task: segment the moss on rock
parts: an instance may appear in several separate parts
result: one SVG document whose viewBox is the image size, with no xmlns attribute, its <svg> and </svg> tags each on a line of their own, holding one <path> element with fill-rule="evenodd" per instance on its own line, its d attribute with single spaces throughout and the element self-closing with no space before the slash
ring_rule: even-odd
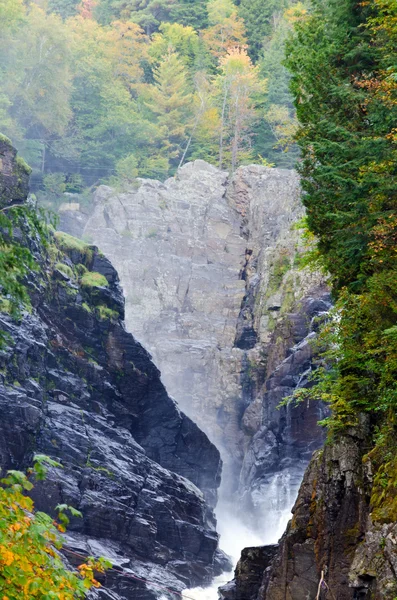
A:
<svg viewBox="0 0 397 600">
<path fill-rule="evenodd" d="M 107 279 L 99 273 L 95 272 L 86 272 L 79 281 L 83 287 L 107 287 L 108 283 Z"/>
</svg>

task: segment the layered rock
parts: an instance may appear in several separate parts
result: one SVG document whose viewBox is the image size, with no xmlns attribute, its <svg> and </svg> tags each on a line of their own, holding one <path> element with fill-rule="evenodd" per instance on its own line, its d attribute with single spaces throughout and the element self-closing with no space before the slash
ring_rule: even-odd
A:
<svg viewBox="0 0 397 600">
<path fill-rule="evenodd" d="M 293 517 L 271 563 L 262 556 L 242 556 L 245 566 L 243 571 L 237 569 L 235 581 L 222 590 L 222 597 L 229 599 L 245 584 L 247 597 L 257 600 L 305 600 L 309 598 L 347 600 L 363 598 L 371 600 L 394 600 L 397 590 L 397 527 L 395 523 L 382 524 L 371 521 L 370 502 L 372 479 L 370 461 L 364 458 L 369 446 L 369 422 L 363 418 L 361 424 L 316 453 L 306 472 L 293 512 Z M 248 581 L 245 574 L 251 570 L 255 573 Z M 258 574 L 262 572 L 262 581 L 258 588 Z M 272 546 L 267 552 L 275 551 Z"/>
<path fill-rule="evenodd" d="M 208 434 L 221 450 L 228 467 L 227 478 L 236 490 L 244 458 L 254 436 L 260 432 L 262 446 L 264 427 L 273 428 L 272 421 L 277 420 L 277 435 L 282 446 L 285 415 L 275 410 L 275 395 L 269 405 L 266 382 L 288 351 L 308 334 L 314 310 L 305 308 L 327 294 L 320 276 L 299 272 L 295 261 L 299 248 L 299 235 L 293 227 L 303 213 L 300 201 L 299 179 L 294 172 L 255 166 L 241 167 L 232 178 L 201 160 L 184 166 L 175 177 L 163 183 L 143 179 L 122 191 L 100 186 L 94 197 L 94 210 L 88 219 L 79 211 L 63 211 L 61 224 L 68 230 L 78 232 L 98 245 L 117 267 L 126 295 L 126 324 L 152 352 L 167 387 L 179 404 Z M 290 379 L 296 381 L 309 362 L 295 359 Z M 245 460 L 241 491 L 247 490 L 247 471 L 253 472 Z M 317 432 L 313 432 L 313 447 L 319 444 Z M 308 461 L 309 453 L 297 460 Z M 298 303 L 303 297 L 308 298 L 302 306 Z"/>
<path fill-rule="evenodd" d="M 0 208 L 11 206 L 25 201 L 29 177 L 31 170 L 21 158 L 17 156 L 17 152 L 13 147 L 10 140 L 6 137 L 0 134 Z"/>
<path fill-rule="evenodd" d="M 97 249 L 63 234 L 57 234 L 45 250 L 36 239 L 26 240 L 40 266 L 27 283 L 33 307 L 17 322 L 4 312 L 0 316 L 0 328 L 8 334 L 7 344 L 0 352 L 0 464 L 2 469 L 24 469 L 31 465 L 33 453 L 45 454 L 59 461 L 63 469 L 51 469 L 45 482 L 36 484 L 34 491 L 37 508 L 52 514 L 57 503 L 68 503 L 83 512 L 83 519 L 72 519 L 66 547 L 79 555 L 106 555 L 128 576 L 122 576 L 114 571 L 107 574 L 106 589 L 98 593 L 101 598 L 148 600 L 160 597 L 162 589 L 178 590 L 207 582 L 226 564 L 218 550 L 214 516 L 204 497 L 214 506 L 221 468 L 219 453 L 201 430 L 178 409 L 175 403 L 167 394 L 149 354 L 123 326 L 124 302 L 117 274 L 111 264 Z M 14 169 L 2 173 L 5 189 L 11 185 Z"/>
</svg>

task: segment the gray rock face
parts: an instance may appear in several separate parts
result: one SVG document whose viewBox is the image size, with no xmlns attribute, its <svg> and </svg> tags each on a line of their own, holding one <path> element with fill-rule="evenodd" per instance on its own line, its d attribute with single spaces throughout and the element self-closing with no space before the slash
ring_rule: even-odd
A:
<svg viewBox="0 0 397 600">
<path fill-rule="evenodd" d="M 287 313 L 276 328 L 272 336 L 268 353 L 268 369 L 258 393 L 259 401 L 250 404 L 244 414 L 242 422 L 243 429 L 253 437 L 247 446 L 240 475 L 240 487 L 241 503 L 246 512 L 251 515 L 254 523 L 259 517 L 266 527 L 272 528 L 271 522 L 278 510 L 280 516 L 291 507 L 297 495 L 305 469 L 311 458 L 313 451 L 322 446 L 325 434 L 317 424 L 319 420 L 326 416 L 326 408 L 319 403 L 280 406 L 284 398 L 291 396 L 297 388 L 310 386 L 310 375 L 313 369 L 317 320 L 321 315 L 326 315 L 331 305 L 328 292 L 324 288 L 312 289 L 316 296 L 303 299 L 297 312 Z M 279 363 L 274 354 L 280 355 L 280 345 L 286 347 L 286 357 Z"/>
<path fill-rule="evenodd" d="M 321 587 L 319 599 L 332 597 L 342 600 L 365 598 L 375 600 L 395 598 L 397 587 L 395 542 L 396 524 L 382 525 L 372 523 L 369 511 L 369 499 L 372 480 L 369 464 L 364 464 L 362 458 L 366 451 L 367 422 L 363 418 L 361 427 L 356 428 L 333 444 L 316 454 L 307 471 L 293 511 L 293 518 L 281 542 L 280 547 L 272 566 L 265 575 L 263 587 L 257 599 L 264 600 L 304 600 L 308 597 L 316 597 L 322 572 L 326 585 Z"/>
<path fill-rule="evenodd" d="M 84 235 L 95 242 L 117 267 L 126 296 L 126 325 L 148 347 L 161 371 L 163 381 L 180 406 L 216 440 L 224 438 L 224 419 L 237 420 L 235 405 L 239 394 L 239 353 L 233 351 L 236 323 L 245 290 L 244 283 L 239 276 L 246 243 L 240 235 L 240 219 L 237 211 L 230 207 L 226 199 L 227 175 L 199 160 L 180 169 L 179 176 L 164 183 L 142 180 L 137 188 L 119 194 L 108 188 L 100 187 L 94 199 L 95 209 L 84 230 Z M 231 427 L 234 436 L 238 427 L 235 422 Z M 233 408 L 226 400 L 233 397 Z"/>
<path fill-rule="evenodd" d="M 90 596 L 118 600 L 152 600 L 161 596 L 161 587 L 176 590 L 206 583 L 226 565 L 225 557 L 217 549 L 218 538 L 214 516 L 204 496 L 214 505 L 220 478 L 221 461 L 217 450 L 193 422 L 181 412 L 167 394 L 149 354 L 123 326 L 124 302 L 116 271 L 95 246 L 88 246 L 58 235 L 57 248 L 53 239 L 49 254 L 32 242 L 32 250 L 41 266 L 28 283 L 33 309 L 16 322 L 5 314 L 0 314 L 0 328 L 9 334 L 9 343 L 0 353 L 0 469 L 24 469 L 32 464 L 33 453 L 45 454 L 59 461 L 63 469 L 51 469 L 45 482 L 36 484 L 33 492 L 37 508 L 52 514 L 57 503 L 68 503 L 83 512 L 83 519 L 72 519 L 67 538 L 67 557 L 74 561 L 69 549 L 83 555 L 106 555 L 131 578 L 112 571 L 106 576 L 105 589 Z"/>
<path fill-rule="evenodd" d="M 10 141 L 4 136 L 0 134 L 0 209 L 15 204 L 24 202 L 26 198 L 27 193 L 30 170 L 24 162 L 24 161 L 16 157 L 16 151 L 12 146 Z"/>
<path fill-rule="evenodd" d="M 292 227 L 302 215 L 298 177 L 294 172 L 255 166 L 241 167 L 232 178 L 201 160 L 184 166 L 175 177 L 163 183 L 141 179 L 136 186 L 120 192 L 101 186 L 94 196 L 95 207 L 84 228 L 83 236 L 96 243 L 117 268 L 126 294 L 126 325 L 148 347 L 161 371 L 164 383 L 183 410 L 200 425 L 221 450 L 226 464 L 226 477 L 236 489 L 243 460 L 250 442 L 264 424 L 262 407 L 269 397 L 264 392 L 265 379 L 272 373 L 264 364 L 271 353 L 275 362 L 282 362 L 288 350 L 308 334 L 306 322 L 302 326 L 301 338 L 296 327 L 292 340 L 288 332 L 281 346 L 273 333 L 289 311 L 301 312 L 297 301 L 313 292 L 315 297 L 325 293 L 320 277 L 297 271 L 294 266 L 299 237 Z M 83 219 L 82 213 L 67 216 L 63 213 L 63 226 L 70 230 Z M 278 356 L 271 349 L 277 345 Z M 300 323 L 308 318 L 304 313 Z M 276 410 L 274 400 L 270 410 Z"/>
<path fill-rule="evenodd" d="M 309 599 L 334 600 L 393 600 L 397 594 L 396 523 L 381 524 L 372 522 L 370 510 L 371 489 L 373 482 L 370 460 L 363 460 L 369 448 L 370 423 L 367 416 L 362 416 L 360 426 L 353 428 L 330 444 L 325 445 L 324 450 L 316 452 L 305 474 L 293 512 L 293 516 L 279 546 L 245 550 L 235 574 L 235 579 L 220 590 L 221 597 L 227 600 L 238 600 L 239 590 L 244 589 L 245 597 L 257 600 L 305 600 Z"/>
</svg>

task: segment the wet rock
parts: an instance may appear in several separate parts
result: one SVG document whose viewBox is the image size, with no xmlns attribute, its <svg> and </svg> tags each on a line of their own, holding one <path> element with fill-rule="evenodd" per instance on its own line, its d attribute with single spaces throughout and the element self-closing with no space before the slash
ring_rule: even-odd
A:
<svg viewBox="0 0 397 600">
<path fill-rule="evenodd" d="M 247 548 L 243 550 L 239 561 L 235 570 L 235 579 L 219 589 L 219 594 L 221 599 L 228 600 L 256 600 L 262 583 L 264 571 L 269 567 L 278 549 L 278 545 L 270 545 L 270 546 Z"/>
<path fill-rule="evenodd" d="M 4 136 L 0 134 L 0 209 L 14 204 L 23 203 L 26 199 L 28 192 L 28 185 L 31 169 L 26 165 L 22 159 L 16 156 L 17 152 L 12 146 L 11 142 Z"/>
<path fill-rule="evenodd" d="M 94 209 L 85 226 L 84 236 L 94 241 L 116 266 L 125 290 L 127 327 L 148 347 L 161 371 L 163 380 L 180 407 L 201 426 L 221 450 L 226 464 L 226 478 L 236 490 L 244 455 L 251 439 L 259 430 L 264 418 L 251 408 L 262 395 L 263 375 L 258 385 L 255 380 L 276 341 L 273 335 L 275 326 L 285 315 L 286 309 L 320 287 L 321 278 L 292 268 L 300 233 L 290 230 L 303 213 L 300 198 L 299 178 L 295 172 L 256 166 L 240 167 L 232 177 L 203 161 L 195 161 L 184 166 L 176 176 L 165 182 L 142 180 L 120 193 L 101 185 L 94 197 Z M 307 335 L 307 327 L 298 340 L 290 340 L 290 348 Z M 286 347 L 277 359 L 284 360 Z M 306 312 L 299 322 L 307 318 Z"/>
<path fill-rule="evenodd" d="M 371 519 L 369 502 L 371 483 L 370 472 L 362 460 L 367 448 L 368 422 L 363 418 L 360 427 L 330 444 L 315 454 L 302 483 L 293 511 L 293 516 L 270 568 L 264 573 L 262 586 L 257 600 L 305 600 L 309 598 L 348 600 L 367 598 L 372 600 L 391 599 L 395 597 L 397 586 L 396 569 L 396 528 L 395 524 L 374 524 Z M 318 588 L 323 575 L 324 584 Z"/>
<path fill-rule="evenodd" d="M 179 591 L 183 588 L 203 585 L 222 570 L 227 560 L 219 550 L 215 518 L 210 506 L 215 504 L 221 469 L 219 453 L 206 436 L 177 406 L 167 393 L 149 354 L 123 326 L 124 302 L 117 274 L 109 261 L 93 246 L 67 238 L 55 237 L 49 255 L 32 241 L 31 249 L 41 268 L 27 283 L 34 307 L 16 322 L 7 314 L 0 314 L 0 328 L 9 335 L 7 344 L 0 352 L 0 469 L 25 469 L 31 465 L 34 453 L 45 454 L 60 462 L 63 468 L 51 468 L 45 481 L 36 483 L 33 493 L 37 509 L 53 514 L 57 503 L 66 503 L 82 511 L 83 519 L 72 518 L 68 532 L 66 555 L 73 565 L 73 554 L 109 556 L 126 574 L 112 570 L 106 576 L 105 589 L 91 593 L 91 598 L 150 600 L 160 597 L 163 588 Z"/>
</svg>

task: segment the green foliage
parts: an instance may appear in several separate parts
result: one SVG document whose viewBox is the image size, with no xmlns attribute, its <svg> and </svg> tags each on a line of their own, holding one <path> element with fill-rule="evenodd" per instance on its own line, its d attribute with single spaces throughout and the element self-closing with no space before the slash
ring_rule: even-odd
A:
<svg viewBox="0 0 397 600">
<path fill-rule="evenodd" d="M 91 308 L 87 303 L 83 302 L 82 304 L 82 308 L 88 313 L 90 314 L 92 313 L 92 309 Z"/>
<path fill-rule="evenodd" d="M 234 159 L 232 148 L 222 150 L 222 163 L 229 167 L 262 157 L 277 165 L 292 166 L 297 151 L 290 147 L 290 136 L 294 123 L 294 113 L 284 89 L 288 78 L 281 64 L 286 27 L 280 25 L 281 7 L 272 0 L 266 0 L 260 12 L 256 3 L 241 2 L 239 8 L 230 0 L 104 0 L 98 2 L 69 0 L 24 3 L 20 0 L 4 0 L 1 6 L 0 67 L 0 126 L 12 139 L 33 169 L 32 182 L 40 202 L 58 207 L 65 191 L 80 193 L 101 182 L 129 181 L 137 175 L 164 179 L 173 174 L 181 163 L 199 157 L 219 164 L 220 124 L 224 119 L 222 95 L 219 89 L 219 78 L 222 74 L 222 60 L 237 47 L 240 52 L 246 43 L 245 26 L 241 15 L 246 15 L 252 47 L 247 49 L 257 58 L 266 36 L 266 47 L 257 79 L 270 79 L 273 101 L 266 102 L 266 91 L 246 93 L 244 102 L 249 104 L 255 116 L 247 122 Z M 256 21 L 260 24 L 255 33 L 252 24 Z M 232 111 L 232 102 L 224 110 Z"/>
<path fill-rule="evenodd" d="M 48 247 L 49 233 L 47 225 L 47 217 L 43 210 L 38 211 L 28 204 L 22 206 L 6 207 L 0 210 L 0 284 L 1 308 L 16 318 L 20 318 L 21 310 L 30 308 L 30 300 L 26 286 L 26 277 L 37 269 L 37 263 L 29 248 L 29 239 L 39 239 L 44 248 Z M 4 343 L 4 336 L 0 331 L 0 345 Z"/>
<path fill-rule="evenodd" d="M 332 436 L 360 425 L 361 415 L 366 414 L 372 427 L 372 447 L 365 459 L 371 462 L 374 474 L 371 503 L 373 521 L 394 522 L 397 518 L 396 410 L 397 406 L 397 268 L 396 264 L 397 226 L 395 173 L 397 169 L 395 122 L 397 117 L 397 81 L 395 75 L 395 56 L 397 49 L 397 4 L 390 0 L 378 0 L 356 4 L 346 0 L 325 3 L 320 0 L 313 0 L 313 11 L 296 24 L 296 32 L 288 45 L 288 64 L 292 72 L 292 85 L 300 126 L 297 136 L 303 158 L 300 168 L 309 229 L 318 239 L 316 252 L 331 275 L 337 303 L 334 317 L 324 328 L 320 340 L 326 350 L 319 354 L 320 367 L 315 374 L 315 384 L 312 389 L 299 392 L 300 399 L 317 398 L 330 402 L 332 413 L 327 422 Z"/>
<path fill-rule="evenodd" d="M 55 197 L 61 197 L 66 190 L 66 186 L 65 182 L 66 178 L 64 174 L 60 172 L 55 173 L 49 173 L 43 177 L 43 183 L 44 191 L 49 195 Z"/>
<path fill-rule="evenodd" d="M 91 262 L 92 258 L 92 250 L 90 246 L 83 241 L 68 234 L 64 232 L 58 231 L 54 233 L 54 235 L 57 245 L 60 249 L 67 253 L 67 254 L 74 251 L 79 253 L 84 260 L 87 264 Z"/>
<path fill-rule="evenodd" d="M 81 277 L 80 282 L 83 287 L 91 288 L 100 287 L 106 287 L 109 285 L 107 280 L 102 274 L 95 272 L 87 272 Z"/>
<path fill-rule="evenodd" d="M 66 570 L 59 551 L 63 542 L 60 532 L 65 531 L 64 526 L 69 520 L 64 512 L 68 511 L 74 516 L 81 516 L 80 512 L 66 505 L 58 505 L 58 522 L 44 512 L 35 512 L 33 501 L 26 495 L 34 487 L 28 477 L 33 474 L 38 481 L 44 479 L 48 467 L 61 467 L 59 463 L 43 455 L 35 455 L 33 468 L 29 470 L 28 476 L 18 471 L 8 471 L 6 475 L 0 482 L 0 568 L 2 577 L 0 577 L 0 591 L 3 599 L 11 600 L 32 599 L 37 598 L 41 600 L 72 600 L 85 597 L 88 590 L 93 587 L 100 587 L 94 576 L 94 571 L 103 572 L 112 565 L 104 559 L 95 560 L 90 558 L 78 567 L 78 573 Z"/>
<path fill-rule="evenodd" d="M 162 157 L 168 157 L 167 172 L 171 166 L 178 166 L 183 145 L 187 139 L 187 131 L 192 115 L 192 97 L 185 66 L 177 54 L 170 49 L 163 57 L 153 72 L 154 84 L 148 87 L 146 105 L 152 115 L 156 116 L 160 134 L 160 145 L 159 152 Z"/>
<path fill-rule="evenodd" d="M 74 277 L 74 274 L 72 268 L 64 263 L 58 262 L 54 267 L 66 275 L 71 279 L 75 278 Z"/>
<path fill-rule="evenodd" d="M 245 22 L 249 44 L 249 50 L 251 58 L 255 61 L 260 57 L 264 42 L 270 35 L 272 31 L 273 20 L 279 18 L 283 11 L 289 4 L 288 0 L 241 0 L 239 8 L 239 13 Z"/>
<path fill-rule="evenodd" d="M 99 318 L 102 320 L 111 320 L 113 321 L 118 319 L 119 315 L 117 311 L 115 311 L 104 305 L 100 305 L 95 308 L 98 312 Z"/>
</svg>

